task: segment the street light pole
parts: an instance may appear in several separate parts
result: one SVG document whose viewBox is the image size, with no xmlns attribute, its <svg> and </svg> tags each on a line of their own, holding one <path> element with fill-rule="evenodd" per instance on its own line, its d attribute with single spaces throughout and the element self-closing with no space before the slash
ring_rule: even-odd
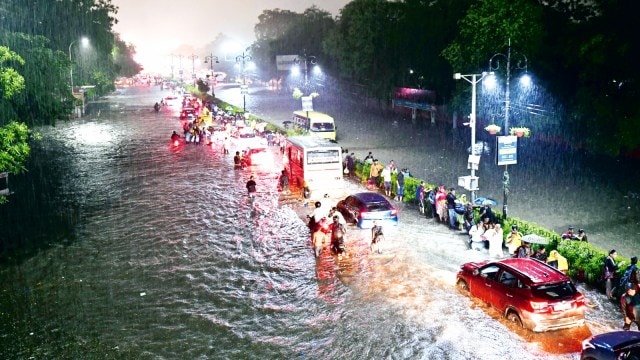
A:
<svg viewBox="0 0 640 360">
<path fill-rule="evenodd" d="M 212 77 L 213 75 L 213 63 L 215 60 L 215 63 L 219 63 L 219 58 L 211 53 L 210 55 L 205 57 L 205 63 L 209 62 L 210 64 L 210 69 L 212 73 Z"/>
<path fill-rule="evenodd" d="M 304 82 L 303 86 L 306 90 L 310 90 L 309 87 L 308 72 L 308 68 L 309 62 L 312 66 L 317 64 L 317 59 L 315 56 L 309 55 L 306 54 L 306 49 L 303 50 L 303 55 L 296 58 L 295 63 L 300 64 L 301 61 L 304 61 Z"/>
<path fill-rule="evenodd" d="M 471 113 L 469 117 L 469 121 L 468 125 L 471 129 L 471 154 L 474 155 L 474 148 L 476 140 L 476 99 L 477 97 L 476 84 L 483 80 L 488 73 L 484 72 L 480 74 L 472 74 L 464 75 L 460 73 L 454 73 L 454 79 L 458 80 L 463 79 L 472 84 L 472 96 Z M 471 181 L 470 179 L 471 195 L 471 199 L 472 203 L 475 202 L 476 196 L 475 188 L 473 187 L 472 182 L 475 177 L 475 168 L 472 163 L 470 168 Z"/>
<path fill-rule="evenodd" d="M 198 56 L 194 54 L 193 54 L 187 58 L 190 58 L 192 61 L 192 71 L 191 75 L 192 79 L 195 79 L 195 60 L 198 59 Z"/>
<path fill-rule="evenodd" d="M 216 79 L 214 75 L 213 68 L 213 63 L 215 60 L 215 63 L 219 63 L 219 60 L 217 56 L 214 56 L 211 52 L 210 55 L 205 57 L 205 63 L 209 62 L 210 63 L 211 79 L 208 81 L 212 84 L 211 87 L 212 96 L 216 96 L 214 94 L 214 88 L 216 83 Z"/>
<path fill-rule="evenodd" d="M 79 40 L 73 40 L 70 44 L 68 49 L 70 65 L 70 81 L 71 91 L 73 95 L 73 64 L 72 55 L 71 48 L 72 50 L 72 45 L 78 41 Z M 88 38 L 84 37 L 80 39 L 82 44 L 85 48 L 87 46 L 89 42 Z"/>
<path fill-rule="evenodd" d="M 492 56 L 489 61 L 489 70 L 497 70 L 499 67 L 499 62 L 496 61 L 496 66 L 492 66 L 494 58 L 502 56 L 506 59 L 506 78 L 505 101 L 504 126 L 504 131 L 505 135 L 509 135 L 510 94 L 511 66 L 511 51 L 510 38 L 508 42 L 507 54 L 497 53 Z M 508 197 L 510 180 L 507 163 L 504 166 L 503 181 L 503 218 L 506 219 L 508 212 Z M 518 69 L 524 69 L 526 72 L 528 60 L 524 54 L 515 53 L 523 58 L 518 61 L 514 68 Z"/>
<path fill-rule="evenodd" d="M 236 58 L 236 64 L 242 65 L 241 66 L 241 70 L 243 79 L 243 83 L 241 87 L 241 91 L 243 95 L 243 112 L 246 113 L 246 94 L 247 90 L 246 79 L 245 67 L 246 63 L 252 59 L 250 55 L 243 52 L 242 55 L 238 55 Z"/>
</svg>

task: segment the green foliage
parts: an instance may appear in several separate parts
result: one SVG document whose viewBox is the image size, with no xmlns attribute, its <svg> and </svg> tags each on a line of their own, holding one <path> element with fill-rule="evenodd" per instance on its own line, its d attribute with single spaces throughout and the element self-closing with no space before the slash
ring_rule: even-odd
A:
<svg viewBox="0 0 640 360">
<path fill-rule="evenodd" d="M 11 67 L 15 62 L 20 65 L 24 65 L 24 60 L 17 54 L 5 46 L 0 46 L 0 94 L 4 100 L 10 98 L 24 89 L 24 79 L 15 69 Z"/>
<path fill-rule="evenodd" d="M 544 35 L 543 7 L 529 0 L 487 0 L 474 3 L 460 21 L 460 30 L 457 38 L 442 51 L 443 56 L 450 62 L 454 69 L 465 72 L 486 69 L 490 57 L 497 52 L 503 51 L 509 44 L 532 57 L 540 49 Z"/>
<path fill-rule="evenodd" d="M 25 170 L 24 165 L 30 153 L 30 148 L 28 144 L 29 130 L 26 124 L 12 121 L 3 127 L 0 127 L 0 172 L 6 171 L 18 174 Z"/>
</svg>

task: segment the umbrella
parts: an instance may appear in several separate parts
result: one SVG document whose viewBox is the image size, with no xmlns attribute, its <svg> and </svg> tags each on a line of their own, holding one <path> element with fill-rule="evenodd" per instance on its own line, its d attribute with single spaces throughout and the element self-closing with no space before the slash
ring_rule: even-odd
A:
<svg viewBox="0 0 640 360">
<path fill-rule="evenodd" d="M 543 237 L 536 234 L 530 234 L 523 236 L 521 240 L 524 242 L 526 242 L 534 244 L 548 244 L 549 240 Z"/>
<path fill-rule="evenodd" d="M 486 205 L 497 206 L 497 201 L 493 199 L 489 198 L 479 197 L 474 200 L 475 205 Z"/>
</svg>

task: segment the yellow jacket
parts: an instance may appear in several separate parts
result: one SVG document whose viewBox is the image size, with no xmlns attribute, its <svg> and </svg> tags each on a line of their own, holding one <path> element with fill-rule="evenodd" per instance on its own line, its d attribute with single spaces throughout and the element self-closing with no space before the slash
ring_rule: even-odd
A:
<svg viewBox="0 0 640 360">
<path fill-rule="evenodd" d="M 565 273 L 568 271 L 568 262 L 566 258 L 559 254 L 560 253 L 556 250 L 552 250 L 550 253 L 549 257 L 547 259 L 547 263 L 554 261 L 557 261 L 557 269 Z"/>
</svg>

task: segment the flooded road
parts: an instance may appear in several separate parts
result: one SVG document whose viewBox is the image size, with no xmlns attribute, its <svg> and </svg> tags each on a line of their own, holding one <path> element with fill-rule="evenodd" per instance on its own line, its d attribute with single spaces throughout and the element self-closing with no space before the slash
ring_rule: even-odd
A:
<svg viewBox="0 0 640 360">
<path fill-rule="evenodd" d="M 124 94 L 109 97 L 84 118 L 40 130 L 44 139 L 34 147 L 29 173 L 11 181 L 15 195 L 0 210 L 3 243 L 14 243 L 0 265 L 0 357 L 4 359 L 105 359 L 498 359 L 576 359 L 580 341 L 592 333 L 604 332 L 619 326 L 619 313 L 597 293 L 585 290 L 595 308 L 587 310 L 588 326 L 544 335 L 514 330 L 494 312 L 455 290 L 455 272 L 464 263 L 487 255 L 467 250 L 463 236 L 422 218 L 411 206 L 400 208 L 400 227 L 387 229 L 382 255 L 369 255 L 369 231 L 348 227 L 348 244 L 352 257 L 338 262 L 326 252 L 316 261 L 309 246 L 309 234 L 301 217 L 307 209 L 300 203 L 280 204 L 275 182 L 280 168 L 276 153 L 273 166 L 256 166 L 234 171 L 231 156 L 221 154 L 218 147 L 170 145 L 169 134 L 181 128 L 174 111 L 152 112 L 151 105 L 163 95 L 157 88 L 131 88 Z M 244 184 L 251 174 L 257 177 L 259 194 L 254 207 L 247 199 Z"/>
<path fill-rule="evenodd" d="M 559 144 L 535 141 L 532 137 L 519 140 L 518 165 L 509 166 L 510 186 L 508 215 L 538 224 L 562 234 L 569 225 L 585 229 L 591 243 L 602 249 L 616 248 L 619 254 L 627 258 L 640 255 L 640 188 L 637 180 L 640 176 L 640 165 L 613 159 L 589 155 L 582 152 L 570 152 Z M 327 87 L 314 101 L 314 109 L 331 115 L 337 120 L 339 144 L 361 159 L 370 151 L 385 164 L 394 159 L 399 168 L 408 167 L 413 175 L 430 183 L 455 186 L 459 176 L 469 175 L 467 168 L 467 150 L 470 145 L 470 131 L 468 127 L 451 128 L 451 124 L 444 124 L 442 119 L 436 119 L 435 127 L 423 119 L 412 125 L 409 117 L 396 115 L 379 104 Z M 247 110 L 269 121 L 281 123 L 292 118 L 292 111 L 302 107 L 286 89 L 275 91 L 255 85 L 246 97 Z M 504 167 L 495 165 L 495 154 L 493 150 L 481 157 L 480 167 L 476 174 L 479 178 L 479 196 L 494 198 L 500 203 L 495 208 L 501 212 L 503 195 L 502 178 Z M 216 95 L 226 101 L 242 104 L 243 98 L 236 86 L 216 88 Z M 496 138 L 479 127 L 477 131 L 477 141 L 486 141 L 492 148 Z"/>
</svg>

